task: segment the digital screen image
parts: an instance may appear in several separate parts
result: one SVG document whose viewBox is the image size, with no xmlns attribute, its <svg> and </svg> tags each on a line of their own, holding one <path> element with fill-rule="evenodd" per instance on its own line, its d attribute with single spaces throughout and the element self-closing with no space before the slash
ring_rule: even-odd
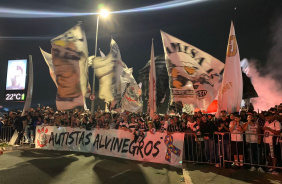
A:
<svg viewBox="0 0 282 184">
<path fill-rule="evenodd" d="M 8 63 L 7 75 L 6 86 L 6 90 L 24 90 L 25 88 L 26 80 L 26 76 L 27 60 L 25 59 L 21 59 L 23 60 L 9 60 Z"/>
</svg>

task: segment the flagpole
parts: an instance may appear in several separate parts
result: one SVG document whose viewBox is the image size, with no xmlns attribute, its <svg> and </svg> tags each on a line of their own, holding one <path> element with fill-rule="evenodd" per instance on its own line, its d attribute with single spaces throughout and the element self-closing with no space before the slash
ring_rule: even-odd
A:
<svg viewBox="0 0 282 184">
<path fill-rule="evenodd" d="M 233 22 L 235 28 L 235 22 L 236 10 L 236 6 L 234 7 L 233 16 Z"/>
<path fill-rule="evenodd" d="M 97 17 L 97 21 L 96 34 L 95 49 L 95 53 L 94 57 L 95 56 L 94 58 L 96 58 L 97 52 L 97 42 L 98 34 L 99 18 L 99 14 Z M 93 80 L 92 91 L 92 95 L 94 95 L 95 89 L 95 70 L 93 67 Z M 94 100 L 96 99 L 92 100 L 91 105 L 91 114 L 93 117 L 94 113 Z"/>
</svg>

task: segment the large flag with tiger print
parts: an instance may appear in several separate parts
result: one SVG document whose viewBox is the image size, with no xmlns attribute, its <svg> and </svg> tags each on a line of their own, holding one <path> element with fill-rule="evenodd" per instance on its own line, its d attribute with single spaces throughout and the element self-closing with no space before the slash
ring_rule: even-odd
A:
<svg viewBox="0 0 282 184">
<path fill-rule="evenodd" d="M 180 102 L 191 105 L 202 110 L 206 110 L 215 98 L 217 96 L 219 88 L 221 83 L 224 66 L 222 62 L 205 52 L 185 42 L 162 31 L 161 32 L 162 37 L 164 50 L 166 58 L 166 62 L 168 73 L 170 80 L 169 84 L 171 93 L 171 102 Z"/>
</svg>

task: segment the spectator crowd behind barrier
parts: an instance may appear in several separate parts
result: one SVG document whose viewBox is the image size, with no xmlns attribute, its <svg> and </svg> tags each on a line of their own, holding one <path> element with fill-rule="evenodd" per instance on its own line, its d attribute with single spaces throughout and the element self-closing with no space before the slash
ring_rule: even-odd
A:
<svg viewBox="0 0 282 184">
<path fill-rule="evenodd" d="M 153 134 L 157 132 L 172 134 L 175 132 L 181 132 L 185 133 L 184 148 L 184 161 L 188 162 L 207 163 L 213 163 L 217 167 L 236 167 L 249 166 L 251 171 L 257 170 L 261 172 L 269 171 L 273 174 L 277 174 L 276 168 L 282 168 L 282 136 L 281 132 L 282 112 L 282 103 L 276 108 L 271 108 L 267 111 L 259 113 L 253 111 L 227 114 L 226 111 L 222 111 L 218 119 L 211 114 L 204 114 L 200 111 L 190 115 L 183 113 L 176 115 L 155 115 L 152 120 L 147 114 L 119 113 L 112 114 L 108 112 L 103 112 L 98 110 L 92 117 L 89 112 L 77 109 L 66 111 L 55 111 L 51 108 L 45 107 L 35 109 L 31 109 L 22 116 L 20 111 L 16 112 L 11 111 L 1 119 L 0 128 L 0 139 L 8 141 L 16 130 L 19 135 L 16 144 L 25 143 L 33 143 L 35 136 L 35 128 L 37 125 L 62 127 L 83 128 L 87 130 L 91 130 L 96 128 L 103 129 L 120 129 L 134 133 L 136 139 L 142 138 L 145 132 L 149 132 Z M 9 134 L 3 133 L 11 131 Z"/>
</svg>

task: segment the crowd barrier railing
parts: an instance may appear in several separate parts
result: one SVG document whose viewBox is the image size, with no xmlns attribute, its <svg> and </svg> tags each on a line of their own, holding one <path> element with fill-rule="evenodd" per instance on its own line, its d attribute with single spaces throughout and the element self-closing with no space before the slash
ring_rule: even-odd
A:
<svg viewBox="0 0 282 184">
<path fill-rule="evenodd" d="M 247 165 L 258 167 L 273 167 L 271 158 L 274 157 L 276 158 L 276 163 L 275 168 L 282 169 L 282 135 L 272 135 L 266 136 L 263 134 L 239 133 L 231 133 L 229 132 L 225 133 L 215 132 L 213 135 L 204 137 L 199 133 L 185 133 L 184 144 L 184 148 L 183 161 L 186 162 L 202 163 L 215 164 L 220 167 L 224 167 L 228 164 L 233 164 L 238 166 L 242 166 Z M 264 139 L 273 139 L 272 144 L 264 143 Z M 231 136 L 233 137 L 231 140 Z"/>
<path fill-rule="evenodd" d="M 4 126 L 6 127 L 1 127 L 0 130 L 0 143 L 9 143 L 13 135 L 13 127 L 9 126 Z"/>
</svg>

